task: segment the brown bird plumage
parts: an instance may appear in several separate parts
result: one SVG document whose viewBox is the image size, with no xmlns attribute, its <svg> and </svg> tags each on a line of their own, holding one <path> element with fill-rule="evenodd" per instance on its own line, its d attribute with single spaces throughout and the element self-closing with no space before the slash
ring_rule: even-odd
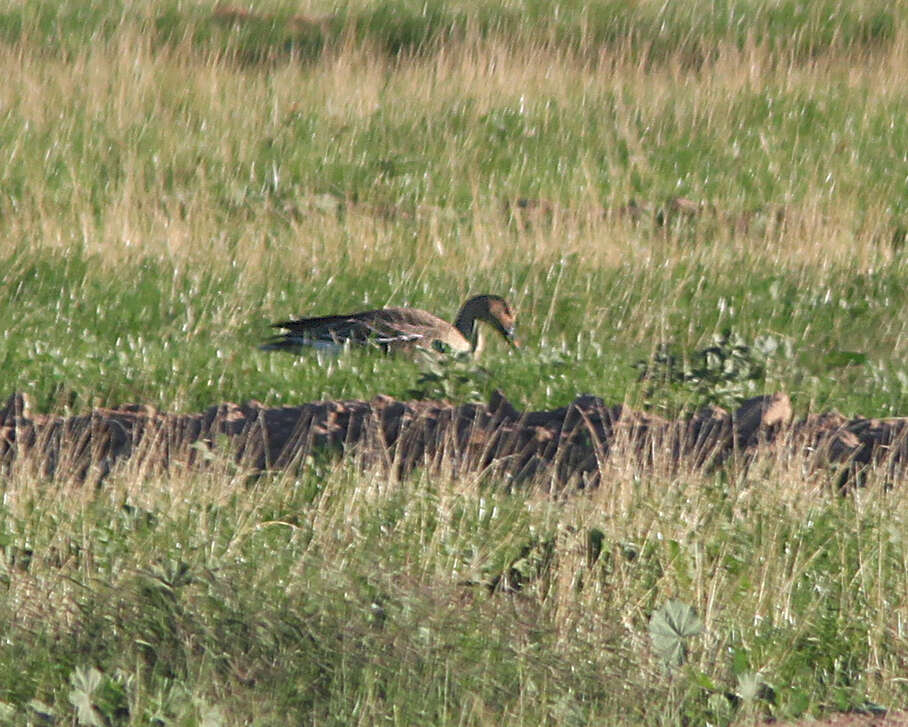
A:
<svg viewBox="0 0 908 727">
<path fill-rule="evenodd" d="M 274 337 L 260 347 L 264 350 L 297 350 L 303 346 L 326 347 L 337 347 L 347 343 L 363 345 L 375 345 L 386 351 L 422 349 L 426 350 L 479 353 L 483 345 L 483 326 L 477 323 L 487 324 L 513 346 L 517 345 L 514 339 L 515 315 L 507 302 L 501 297 L 492 295 L 478 295 L 466 301 L 452 324 L 424 310 L 412 308 L 386 308 L 346 314 L 290 320 L 276 323 L 271 327 L 286 329 L 286 333 Z"/>
</svg>

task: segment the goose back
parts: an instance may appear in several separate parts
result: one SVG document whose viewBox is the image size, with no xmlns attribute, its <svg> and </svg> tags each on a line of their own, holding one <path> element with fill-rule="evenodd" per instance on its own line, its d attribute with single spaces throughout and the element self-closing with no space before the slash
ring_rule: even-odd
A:
<svg viewBox="0 0 908 727">
<path fill-rule="evenodd" d="M 479 352 L 483 345 L 482 326 L 476 326 L 478 321 L 488 324 L 513 346 L 514 316 L 506 301 L 498 296 L 480 295 L 470 299 L 460 308 L 454 325 L 422 309 L 397 307 L 377 309 L 346 314 L 312 317 L 275 323 L 271 327 L 285 329 L 285 333 L 276 335 L 262 346 L 262 350 L 291 350 L 306 346 L 325 347 L 338 347 L 348 343 L 377 346 L 386 351 L 421 349 L 456 352 Z"/>
</svg>

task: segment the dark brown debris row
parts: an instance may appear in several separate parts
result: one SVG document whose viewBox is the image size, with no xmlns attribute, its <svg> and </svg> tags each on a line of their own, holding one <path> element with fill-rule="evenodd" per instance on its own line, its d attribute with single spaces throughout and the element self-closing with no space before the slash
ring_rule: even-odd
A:
<svg viewBox="0 0 908 727">
<path fill-rule="evenodd" d="M 454 473 L 485 472 L 517 482 L 535 480 L 557 488 L 598 486 L 603 464 L 611 457 L 633 457 L 635 466 L 670 469 L 684 464 L 695 469 L 713 467 L 734 456 L 745 463 L 759 450 L 788 448 L 793 455 L 803 455 L 813 468 L 832 468 L 840 484 L 861 483 L 868 467 L 882 468 L 884 481 L 889 484 L 905 477 L 908 469 L 908 418 L 873 419 L 845 417 L 837 413 L 816 414 L 795 422 L 787 394 L 753 398 L 732 413 L 717 407 L 703 409 L 686 419 L 670 420 L 620 405 L 608 406 L 595 396 L 580 396 L 567 406 L 547 411 L 519 412 L 497 391 L 488 405 L 396 400 L 382 395 L 370 401 L 327 401 L 271 408 L 254 401 L 241 405 L 226 402 L 196 414 L 166 414 L 148 406 L 130 405 L 67 417 L 29 413 L 26 397 L 14 393 L 0 411 L 0 472 L 32 466 L 35 476 L 101 480 L 116 464 L 128 461 L 148 474 L 178 467 L 203 466 L 213 461 L 232 461 L 252 471 L 287 468 L 322 450 L 355 457 L 365 466 L 386 466 L 398 476 L 418 467 L 446 467 Z"/>
</svg>

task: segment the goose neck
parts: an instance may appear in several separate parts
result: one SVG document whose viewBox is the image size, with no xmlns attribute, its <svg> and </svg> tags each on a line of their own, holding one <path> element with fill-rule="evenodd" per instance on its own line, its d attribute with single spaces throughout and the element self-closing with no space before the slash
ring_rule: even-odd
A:
<svg viewBox="0 0 908 727">
<path fill-rule="evenodd" d="M 464 306 L 459 312 L 454 323 L 455 328 L 469 341 L 474 352 L 478 352 L 482 347 L 484 337 L 481 330 L 482 326 L 477 326 L 477 314 L 468 306 Z"/>
</svg>

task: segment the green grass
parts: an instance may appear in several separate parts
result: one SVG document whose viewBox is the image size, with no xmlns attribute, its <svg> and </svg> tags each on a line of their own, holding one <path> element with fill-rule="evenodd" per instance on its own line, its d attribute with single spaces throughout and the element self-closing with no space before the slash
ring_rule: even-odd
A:
<svg viewBox="0 0 908 727">
<path fill-rule="evenodd" d="M 518 407 L 558 407 L 585 392 L 663 413 L 752 394 L 787 391 L 799 415 L 828 408 L 875 417 L 908 414 L 908 290 L 905 84 L 908 13 L 892 2 L 690 2 L 527 3 L 311 3 L 302 9 L 315 25 L 294 20 L 297 4 L 268 2 L 246 21 L 215 16 L 213 4 L 150 2 L 0 3 L 0 311 L 0 394 L 26 391 L 37 411 L 74 412 L 131 401 L 191 412 L 225 400 L 293 404 L 324 398 L 411 396 L 425 364 L 353 350 L 334 359 L 257 351 L 274 320 L 385 305 L 417 305 L 451 319 L 462 299 L 482 291 L 504 295 L 518 308 L 520 352 L 493 344 L 460 392 L 479 399 L 499 387 Z M 841 498 L 800 456 L 765 456 L 746 472 L 730 465 L 710 474 L 639 470 L 619 450 L 603 466 L 601 490 L 561 499 L 495 482 L 420 472 L 405 482 L 318 457 L 296 471 L 255 478 L 216 457 L 211 471 L 152 477 L 127 463 L 97 490 L 36 478 L 28 460 L 0 474 L 0 723 L 73 722 L 108 724 L 728 724 L 906 702 L 905 484 L 870 471 L 865 489 Z M 676 381 L 653 387 L 637 379 L 642 366 L 655 370 L 664 343 L 689 360 L 727 329 L 751 346 L 744 361 L 762 374 L 697 391 Z M 648 619 L 671 598 L 692 605 L 704 624 L 679 671 L 666 672 L 649 640 Z M 704 204 L 700 216 L 653 221 L 679 195 Z M 541 201 L 550 213 L 513 217 L 504 210 L 520 196 Z M 651 210 L 636 224 L 620 211 L 632 199 Z"/>
<path fill-rule="evenodd" d="M 71 489 L 68 497 L 36 492 L 26 477 L 11 479 L 0 521 L 5 566 L 4 647 L 0 667 L 0 700 L 22 718 L 35 713 L 34 699 L 61 717 L 70 713 L 76 670 L 99 669 L 105 676 L 89 700 L 114 723 L 199 723 L 205 710 L 218 709 L 225 723 L 297 721 L 342 724 L 391 720 L 400 724 L 573 724 L 606 719 L 631 724 L 701 723 L 736 711 L 726 698 L 746 675 L 757 672 L 773 693 L 737 708 L 738 717 L 754 712 L 783 717 L 904 700 L 905 637 L 896 631 L 905 609 L 904 490 L 843 499 L 806 487 L 797 474 L 776 461 L 767 477 L 647 479 L 618 467 L 601 491 L 567 504 L 530 491 L 517 496 L 470 482 L 418 475 L 404 483 L 313 463 L 306 474 L 250 481 L 230 465 L 217 465 L 211 473 L 138 483 L 133 472 L 108 482 L 98 494 Z M 664 671 L 648 642 L 649 614 L 671 596 L 695 607 L 705 631 L 690 641 L 687 663 L 675 674 Z"/>
<path fill-rule="evenodd" d="M 269 404 L 296 403 L 323 398 L 370 398 L 379 392 L 405 398 L 427 363 L 354 351 L 336 357 L 280 355 L 255 349 L 268 333 L 268 323 L 295 311 L 327 312 L 324 300 L 341 310 L 400 301 L 395 291 L 410 289 L 403 300 L 452 316 L 456 309 L 448 302 L 463 297 L 462 283 L 437 272 L 416 277 L 406 269 L 388 274 L 383 264 L 309 287 L 304 298 L 295 275 L 285 271 L 254 282 L 244 271 L 179 270 L 161 262 L 123 263 L 115 275 L 80 254 L 19 253 L 7 260 L 0 293 L 6 298 L 9 321 L 0 341 L 0 360 L 7 389 L 30 393 L 38 410 L 84 410 L 93 405 L 140 401 L 178 410 L 199 410 L 217 401 L 258 399 Z M 893 311 L 908 307 L 908 290 L 900 273 L 835 273 L 816 276 L 753 275 L 741 291 L 734 265 L 715 264 L 668 271 L 584 270 L 577 260 L 568 260 L 546 269 L 517 263 L 471 280 L 471 289 L 515 291 L 522 308 L 541 312 L 535 319 L 524 312 L 520 332 L 523 349 L 511 353 L 503 343 L 495 343 L 481 363 L 488 372 L 477 395 L 486 396 L 497 387 L 521 407 L 548 408 L 564 405 L 579 393 L 596 393 L 610 402 L 641 401 L 636 363 L 652 355 L 654 342 L 665 341 L 688 353 L 708 342 L 708 334 L 729 328 L 751 342 L 758 336 L 773 335 L 783 345 L 765 361 L 766 373 L 752 393 L 779 390 L 790 392 L 800 409 L 837 407 L 866 414 L 902 414 L 906 409 L 903 319 L 893 317 Z M 590 306 L 591 291 L 603 291 L 603 298 Z"/>
<path fill-rule="evenodd" d="M 11 2 L 0 15 L 0 36 L 12 43 L 26 38 L 54 52 L 73 53 L 116 36 L 124 24 L 136 25 L 163 46 L 189 40 L 198 50 L 221 52 L 244 63 L 266 62 L 289 56 L 311 60 L 352 33 L 357 42 L 366 43 L 389 55 L 433 53 L 443 46 L 464 41 L 474 33 L 485 39 L 515 39 L 523 43 L 546 43 L 554 47 L 594 57 L 601 47 L 630 51 L 635 61 L 658 63 L 677 56 L 694 67 L 710 62 L 720 42 L 764 44 L 781 57 L 807 60 L 829 52 L 878 50 L 894 43 L 905 17 L 898 8 L 878 0 L 864 0 L 855 3 L 830 0 L 805 5 L 789 0 L 781 2 L 714 2 L 700 0 L 679 5 L 648 1 L 613 0 L 593 5 L 577 0 L 553 5 L 533 0 L 506 3 L 399 0 L 380 4 L 353 0 L 345 3 L 309 2 L 308 20 L 329 19 L 318 27 L 298 27 L 291 22 L 300 6 L 283 0 L 256 3 L 255 12 L 235 23 L 233 18 L 211 13 L 217 7 L 247 11 L 242 4 L 156 2 L 137 6 L 111 0 L 56 3 L 44 0 L 23 7 Z"/>
<path fill-rule="evenodd" d="M 419 205 L 439 206 L 466 220 L 477 203 L 492 208 L 503 198 L 540 197 L 567 205 L 596 200 L 617 207 L 633 197 L 658 203 L 673 195 L 709 200 L 730 216 L 776 204 L 832 216 L 851 234 L 875 233 L 885 241 L 908 223 L 908 197 L 897 158 L 908 143 L 904 93 L 875 94 L 835 76 L 820 90 L 812 76 L 801 82 L 786 77 L 755 90 L 716 86 L 661 88 L 653 96 L 613 81 L 589 89 L 595 78 L 586 73 L 575 89 L 551 87 L 528 99 L 510 92 L 493 101 L 485 88 L 473 94 L 458 84 L 413 107 L 411 78 L 393 76 L 383 88 L 368 88 L 369 100 L 358 102 L 321 86 L 331 80 L 329 71 L 315 80 L 295 66 L 284 68 L 285 79 L 279 90 L 260 83 L 262 76 L 225 73 L 212 88 L 201 88 L 198 79 L 178 79 L 176 70 L 161 63 L 140 74 L 138 91 L 128 88 L 135 81 L 93 54 L 73 72 L 81 85 L 56 88 L 68 97 L 68 114 L 61 119 L 33 106 L 30 83 L 46 81 L 25 71 L 9 93 L 10 104 L 21 112 L 0 118 L 0 140 L 14 152 L 3 171 L 6 214 L 14 214 L 35 194 L 46 205 L 103 222 L 123 196 L 156 194 L 146 214 L 181 215 L 203 204 L 218 223 L 242 220 L 262 207 L 273 212 L 270 224 L 280 231 L 281 215 L 304 213 L 302 201 L 317 193 L 415 212 Z M 252 112 L 241 117 L 229 99 L 251 97 Z M 339 113 L 320 107 L 324 93 L 338 96 Z M 158 82 L 172 84 L 168 96 L 155 86 Z M 124 109 L 122 95 L 136 96 Z"/>
</svg>

